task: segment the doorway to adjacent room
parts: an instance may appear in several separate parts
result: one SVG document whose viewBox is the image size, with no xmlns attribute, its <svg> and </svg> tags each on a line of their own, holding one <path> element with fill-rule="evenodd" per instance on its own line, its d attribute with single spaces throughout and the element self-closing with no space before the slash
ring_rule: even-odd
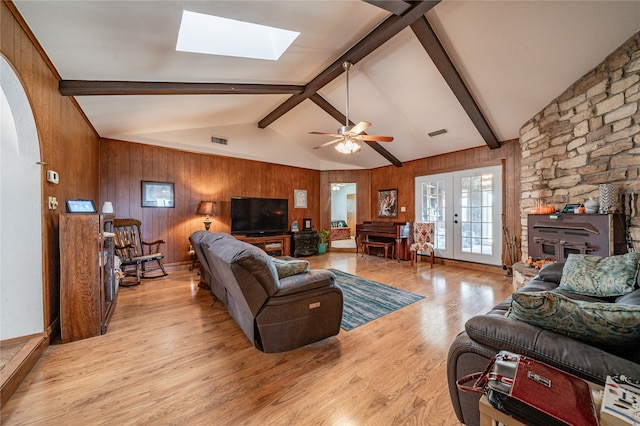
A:
<svg viewBox="0 0 640 426">
<path fill-rule="evenodd" d="M 356 214 L 357 196 L 357 187 L 355 183 L 331 183 L 331 222 L 332 226 L 331 233 L 331 248 L 354 248 L 356 247 L 354 238 L 355 234 L 357 218 Z"/>
</svg>

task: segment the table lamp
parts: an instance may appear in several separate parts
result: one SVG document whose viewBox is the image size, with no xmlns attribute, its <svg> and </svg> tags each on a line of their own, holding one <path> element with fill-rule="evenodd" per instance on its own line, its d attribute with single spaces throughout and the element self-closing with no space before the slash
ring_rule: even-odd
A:
<svg viewBox="0 0 640 426">
<path fill-rule="evenodd" d="M 205 228 L 208 232 L 212 221 L 210 216 L 218 216 L 218 211 L 217 202 L 213 201 L 200 201 L 199 205 L 196 213 L 200 215 L 206 215 L 204 222 Z"/>
</svg>

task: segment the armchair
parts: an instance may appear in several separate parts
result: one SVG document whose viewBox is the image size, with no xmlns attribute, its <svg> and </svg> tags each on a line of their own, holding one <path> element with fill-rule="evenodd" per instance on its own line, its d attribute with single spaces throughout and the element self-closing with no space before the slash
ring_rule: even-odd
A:
<svg viewBox="0 0 640 426">
<path fill-rule="evenodd" d="M 141 278 L 158 278 L 168 275 L 162 263 L 164 256 L 160 251 L 160 245 L 165 243 L 164 239 L 151 242 L 146 242 L 142 239 L 140 227 L 142 223 L 136 219 L 114 219 L 113 223 L 115 236 L 114 238 L 115 246 L 115 254 L 121 259 L 121 269 L 125 276 L 136 276 L 136 285 L 141 283 Z M 148 273 L 161 270 L 161 274 L 148 275 Z M 152 265 L 150 268 L 148 264 Z"/>
<path fill-rule="evenodd" d="M 411 265 L 417 260 L 418 252 L 426 252 L 430 253 L 431 268 L 433 268 L 435 255 L 433 242 L 434 242 L 435 223 L 414 223 L 413 243 L 410 247 L 411 257 Z"/>
</svg>

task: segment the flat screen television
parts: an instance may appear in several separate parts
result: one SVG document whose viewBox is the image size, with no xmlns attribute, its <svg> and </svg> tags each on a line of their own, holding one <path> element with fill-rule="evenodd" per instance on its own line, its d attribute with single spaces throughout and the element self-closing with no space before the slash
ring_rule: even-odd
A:
<svg viewBox="0 0 640 426">
<path fill-rule="evenodd" d="M 261 235 L 274 235 L 288 232 L 288 199 L 283 199 L 248 197 L 231 197 L 231 234 Z"/>
</svg>

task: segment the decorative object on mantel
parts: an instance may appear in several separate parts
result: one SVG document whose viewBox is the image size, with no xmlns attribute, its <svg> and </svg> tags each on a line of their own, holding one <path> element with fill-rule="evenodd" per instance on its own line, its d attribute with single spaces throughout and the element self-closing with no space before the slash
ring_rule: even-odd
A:
<svg viewBox="0 0 640 426">
<path fill-rule="evenodd" d="M 208 232 L 212 221 L 210 216 L 218 216 L 219 214 L 218 209 L 217 202 L 213 201 L 200 201 L 196 214 L 202 215 L 206 215 L 204 222 L 205 228 Z"/>
<path fill-rule="evenodd" d="M 546 200 L 536 200 L 535 203 L 535 208 L 530 212 L 533 214 L 551 214 L 555 213 L 556 210 L 554 206 L 547 205 L 547 204 Z"/>
<path fill-rule="evenodd" d="M 299 225 L 297 221 L 293 221 L 293 222 L 291 226 L 291 231 L 294 232 L 298 232 L 299 230 Z"/>
<path fill-rule="evenodd" d="M 617 185 L 613 184 L 599 184 L 600 207 L 601 213 L 604 214 L 613 213 L 617 211 L 618 204 L 619 200 L 619 190 Z"/>
<path fill-rule="evenodd" d="M 584 204 L 585 209 L 587 214 L 593 214 L 598 212 L 599 203 L 592 198 L 594 197 L 590 197 Z"/>
</svg>

